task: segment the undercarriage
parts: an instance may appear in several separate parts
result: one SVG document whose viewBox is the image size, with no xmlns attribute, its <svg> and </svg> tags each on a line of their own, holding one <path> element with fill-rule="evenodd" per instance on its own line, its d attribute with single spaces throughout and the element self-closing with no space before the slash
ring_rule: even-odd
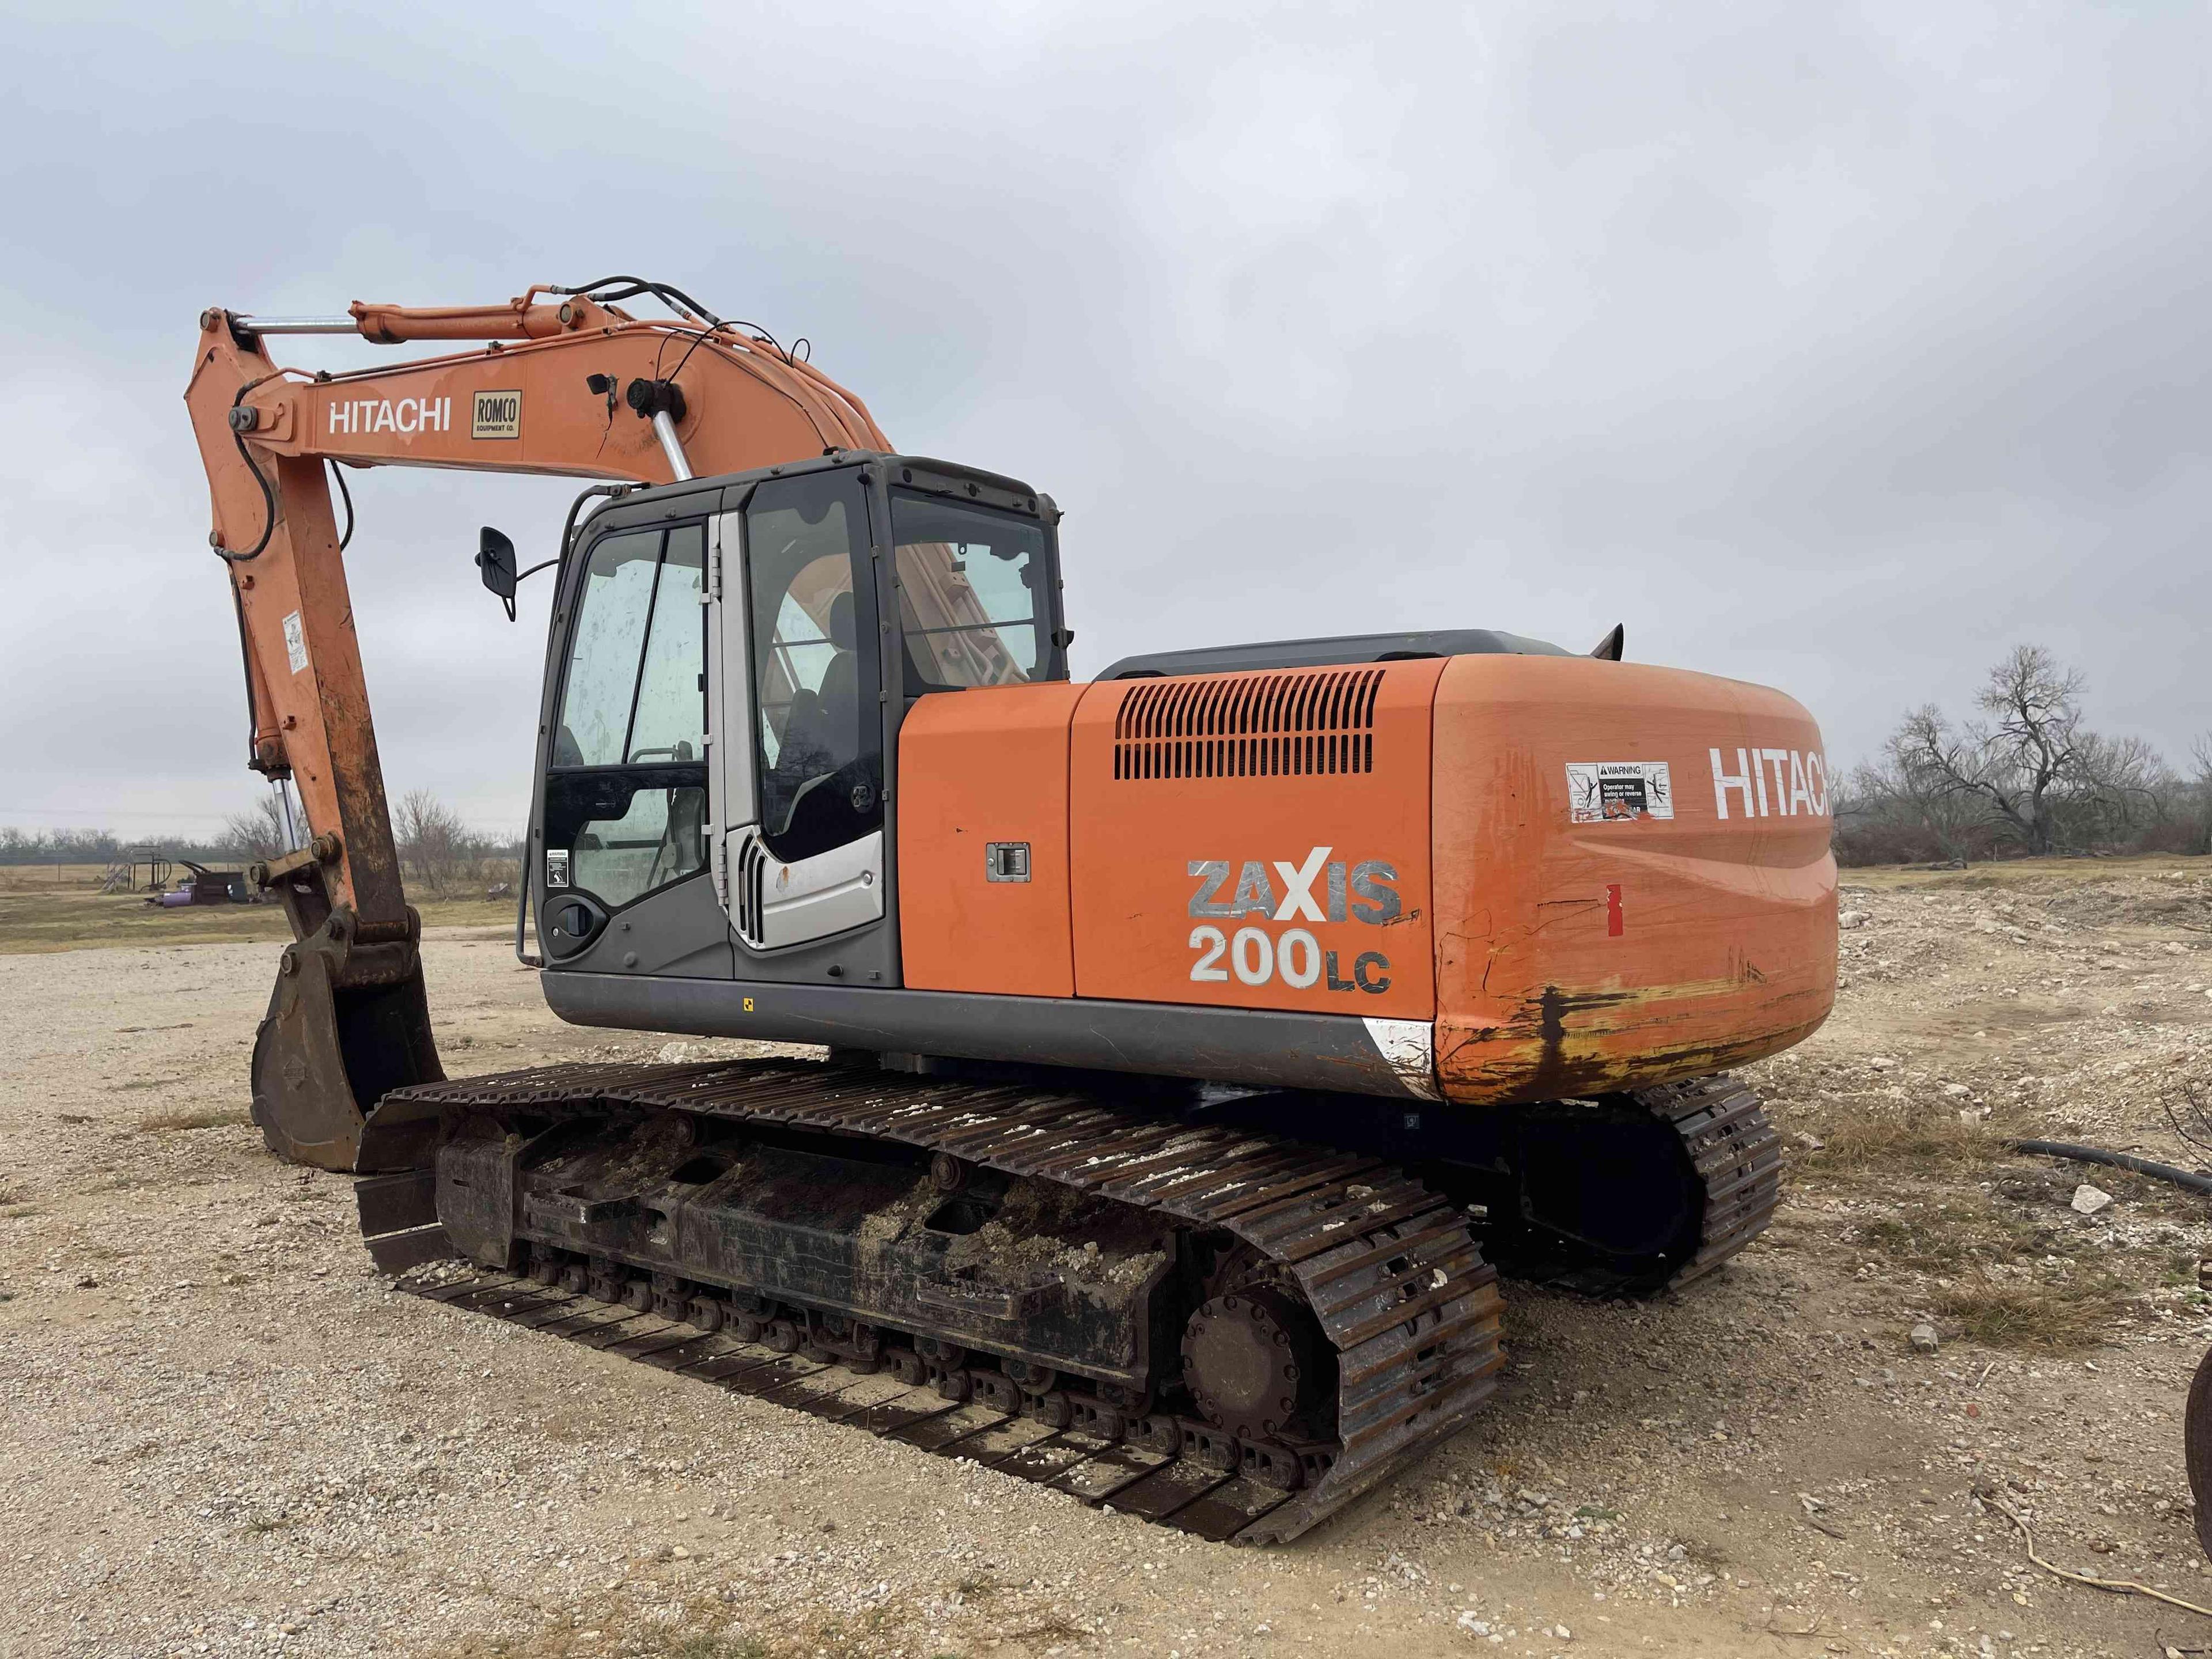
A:
<svg viewBox="0 0 2212 1659">
<path fill-rule="evenodd" d="M 1401 1165 L 1346 1133 L 1340 1100 L 1329 1146 L 1256 1126 L 1313 1125 L 1328 1101 L 1259 1094 L 1166 1109 L 1158 1098 L 792 1060 L 690 1066 L 563 1066 L 413 1086 L 386 1097 L 381 1127 L 437 1121 L 434 1166 L 361 1182 L 362 1224 L 379 1265 L 398 1273 L 459 1255 L 473 1266 L 410 1275 L 410 1288 L 950 1455 L 965 1456 L 1208 1537 L 1259 1543 L 1291 1540 L 1462 1427 L 1496 1386 L 1502 1307 L 1486 1237 L 1534 1272 L 1588 1289 L 1651 1291 L 1706 1272 L 1763 1228 L 1777 1193 L 1775 1140 L 1747 1088 L 1724 1077 L 1539 1114 L 1491 1148 L 1433 1137 Z M 1608 1158 L 1639 1190 L 1674 1192 L 1673 1210 L 1606 1229 L 1540 1201 L 1577 1171 L 1546 1164 L 1564 1146 L 1600 1184 Z M 1376 1144 L 1419 1135 L 1418 1118 L 1396 1113 Z"/>
</svg>

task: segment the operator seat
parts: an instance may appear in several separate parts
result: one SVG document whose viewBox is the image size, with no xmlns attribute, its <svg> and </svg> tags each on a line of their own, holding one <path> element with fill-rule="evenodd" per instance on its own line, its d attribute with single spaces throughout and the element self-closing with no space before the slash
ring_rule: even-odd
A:
<svg viewBox="0 0 2212 1659">
<path fill-rule="evenodd" d="M 771 809 L 769 836 L 784 834 L 799 818 L 803 800 L 820 789 L 860 753 L 857 626 L 853 595 L 847 592 L 834 595 L 826 620 L 827 638 L 833 652 L 817 689 L 799 688 L 794 693 L 772 775 L 773 787 L 765 801 L 784 804 L 780 823 Z M 811 809 L 818 813 L 826 794 Z"/>
<path fill-rule="evenodd" d="M 857 635 L 855 602 L 851 591 L 836 593 L 829 609 L 827 633 L 835 652 L 818 690 L 824 745 L 837 768 L 849 763 L 857 753 L 859 704 L 856 644 Z"/>
</svg>

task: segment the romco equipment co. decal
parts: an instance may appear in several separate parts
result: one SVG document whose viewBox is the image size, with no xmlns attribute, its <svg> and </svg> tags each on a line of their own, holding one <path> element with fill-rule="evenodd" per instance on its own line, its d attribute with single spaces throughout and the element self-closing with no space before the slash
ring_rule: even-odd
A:
<svg viewBox="0 0 2212 1659">
<path fill-rule="evenodd" d="M 471 435 L 475 439 L 519 439 L 522 393 L 518 390 L 477 391 L 473 396 Z"/>
</svg>

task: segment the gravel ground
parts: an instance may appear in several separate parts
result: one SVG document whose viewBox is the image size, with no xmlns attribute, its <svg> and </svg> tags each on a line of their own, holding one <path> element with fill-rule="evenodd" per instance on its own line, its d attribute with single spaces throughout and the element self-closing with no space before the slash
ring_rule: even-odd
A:
<svg viewBox="0 0 2212 1659">
<path fill-rule="evenodd" d="M 2212 880 L 2090 869 L 1990 883 L 1980 876 L 1893 878 L 1846 891 L 1845 984 L 1837 1017 L 1802 1048 L 1754 1070 L 1793 1148 L 1790 1194 L 1776 1229 L 1713 1280 L 1652 1304 L 1595 1304 L 1508 1284 L 1510 1370 L 1487 1416 L 1408 1479 L 1290 1548 L 1264 1553 L 1201 1545 L 1003 1478 L 399 1294 L 367 1269 L 343 1178 L 276 1164 L 241 1118 L 247 1051 L 272 970 L 268 945 L 200 945 L 0 957 L 0 1382 L 9 1454 L 0 1469 L 0 1655 L 749 1655 L 1790 1654 L 2147 1655 L 2212 1651 L 2212 1617 L 2061 1583 L 2028 1565 L 2011 1526 L 1975 1500 L 1978 1486 L 2021 1508 L 2054 1559 L 2212 1604 L 2179 1457 L 2179 1402 L 2212 1329 L 2194 1265 L 2206 1244 L 2201 1200 L 2136 1178 L 1996 1153 L 1996 1132 L 2085 1139 L 2195 1164 L 2161 1109 L 2187 1079 L 2212 1080 Z M 453 930 L 425 941 L 447 1063 L 457 1072 L 584 1056 L 649 1057 L 662 1042 L 561 1027 L 497 937 Z M 2039 1320 L 2088 1308 L 2094 1334 L 2049 1346 Z M 1991 1334 L 1990 1298 L 2027 1308 L 2023 1329 Z M 2085 1179 L 2116 1197 L 2093 1216 L 2070 1207 Z"/>
</svg>

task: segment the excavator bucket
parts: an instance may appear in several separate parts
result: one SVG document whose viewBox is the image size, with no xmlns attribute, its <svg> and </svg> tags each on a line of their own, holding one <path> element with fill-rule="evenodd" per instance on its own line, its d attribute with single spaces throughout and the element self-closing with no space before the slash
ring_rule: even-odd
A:
<svg viewBox="0 0 2212 1659">
<path fill-rule="evenodd" d="M 279 874 L 255 873 L 283 899 L 296 938 L 283 957 L 267 1014 L 258 1029 L 251 1069 L 252 1112 L 271 1150 L 285 1158 L 335 1170 L 368 1174 L 419 1169 L 428 1163 L 436 1126 L 435 1114 L 377 1110 L 386 1093 L 406 1085 L 444 1079 L 429 1022 L 419 951 L 419 919 L 410 907 L 404 938 L 362 941 L 351 909 L 329 906 L 320 870 L 310 864 Z"/>
</svg>

